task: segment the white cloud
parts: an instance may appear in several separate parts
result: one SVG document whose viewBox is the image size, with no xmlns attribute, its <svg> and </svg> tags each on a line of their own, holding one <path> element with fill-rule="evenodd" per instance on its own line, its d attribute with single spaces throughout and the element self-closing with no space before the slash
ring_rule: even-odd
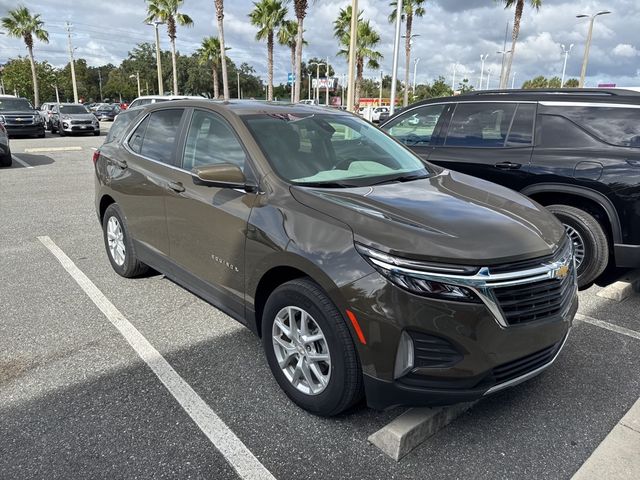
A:
<svg viewBox="0 0 640 480">
<path fill-rule="evenodd" d="M 613 49 L 612 53 L 616 56 L 621 57 L 631 58 L 637 56 L 639 52 L 635 47 L 629 44 L 619 44 Z"/>
</svg>

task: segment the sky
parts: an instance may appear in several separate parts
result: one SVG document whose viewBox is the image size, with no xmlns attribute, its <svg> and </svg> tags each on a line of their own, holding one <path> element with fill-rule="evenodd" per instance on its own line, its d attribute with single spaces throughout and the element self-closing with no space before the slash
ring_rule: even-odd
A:
<svg viewBox="0 0 640 480">
<path fill-rule="evenodd" d="M 561 76 L 563 64 L 562 46 L 574 45 L 567 63 L 567 78 L 579 76 L 588 28 L 588 19 L 577 19 L 576 15 L 608 10 L 613 13 L 596 18 L 586 84 L 614 83 L 620 86 L 640 86 L 640 36 L 637 31 L 640 18 L 640 0 L 544 0 L 542 8 L 537 12 L 526 6 L 513 65 L 516 86 L 537 75 Z M 491 0 L 427 0 L 425 17 L 415 19 L 412 58 L 420 58 L 416 70 L 418 83 L 430 82 L 442 74 L 451 83 L 455 64 L 457 80 L 465 76 L 477 87 L 481 72 L 480 54 L 489 54 L 484 71 L 485 84 L 489 74 L 490 87 L 497 88 L 501 59 L 506 24 L 513 19 L 513 10 L 504 10 L 502 2 Z M 57 67 L 68 63 L 67 37 L 64 22 L 72 23 L 72 38 L 76 58 L 85 58 L 90 65 L 118 64 L 137 43 L 154 41 L 153 28 L 144 24 L 145 0 L 22 0 L 32 12 L 40 13 L 50 36 L 50 44 L 36 43 L 35 53 L 37 60 L 46 60 Z M 237 63 L 248 62 L 266 80 L 266 42 L 255 41 L 256 28 L 251 25 L 247 16 L 253 5 L 252 0 L 225 0 L 225 38 L 230 57 Z M 303 53 L 304 58 L 327 57 L 339 75 L 347 72 L 346 60 L 335 55 L 339 49 L 331 26 L 340 9 L 350 5 L 350 0 L 312 0 L 305 23 L 305 38 L 308 44 Z M 203 36 L 217 35 L 214 0 L 185 0 L 181 10 L 194 18 L 193 28 L 179 27 L 177 47 L 181 53 L 190 54 L 198 47 Z M 380 69 L 388 75 L 392 68 L 394 26 L 388 22 L 390 0 L 359 0 L 359 7 L 381 36 L 379 50 L 384 56 Z M 285 83 L 290 62 L 289 50 L 281 46 L 275 46 L 274 83 Z M 26 53 L 23 42 L 0 34 L 0 62 Z M 16 0 L 0 0 L 0 17 L 17 4 Z M 162 49 L 170 49 L 165 29 L 161 31 Z M 404 65 L 404 49 L 402 47 L 398 73 L 403 79 Z M 366 70 L 365 77 L 377 77 L 381 72 Z M 294 18 L 292 2 L 289 2 L 289 18 Z M 412 59 L 410 72 L 413 77 L 414 63 Z"/>
</svg>

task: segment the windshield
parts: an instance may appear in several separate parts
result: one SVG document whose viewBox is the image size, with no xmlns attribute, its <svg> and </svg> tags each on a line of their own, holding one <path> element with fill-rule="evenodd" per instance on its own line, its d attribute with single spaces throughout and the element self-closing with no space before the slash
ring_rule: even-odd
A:
<svg viewBox="0 0 640 480">
<path fill-rule="evenodd" d="M 271 165 L 280 177 L 295 184 L 307 185 L 348 186 L 365 186 L 394 180 L 427 177 L 430 173 L 423 162 L 409 151 L 368 123 L 349 115 L 321 114 L 306 114 L 300 115 L 283 113 L 267 115 L 253 115 L 245 117 L 244 121 L 261 147 Z"/>
<path fill-rule="evenodd" d="M 88 113 L 88 111 L 85 106 L 79 105 L 60 105 L 60 113 L 63 114 L 84 114 Z"/>
<path fill-rule="evenodd" d="M 17 98 L 2 98 L 0 101 L 0 111 L 23 111 L 34 110 L 33 106 L 25 99 Z"/>
</svg>

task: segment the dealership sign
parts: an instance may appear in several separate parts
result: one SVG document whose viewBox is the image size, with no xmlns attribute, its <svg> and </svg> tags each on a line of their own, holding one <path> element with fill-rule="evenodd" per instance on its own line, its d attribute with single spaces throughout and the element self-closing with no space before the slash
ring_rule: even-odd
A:
<svg viewBox="0 0 640 480">
<path fill-rule="evenodd" d="M 312 80 L 312 86 L 315 90 L 318 84 L 321 90 L 326 90 L 328 86 L 329 91 L 333 91 L 337 89 L 338 85 L 338 79 L 334 77 L 325 78 L 327 77 L 320 77 L 322 78 Z"/>
</svg>

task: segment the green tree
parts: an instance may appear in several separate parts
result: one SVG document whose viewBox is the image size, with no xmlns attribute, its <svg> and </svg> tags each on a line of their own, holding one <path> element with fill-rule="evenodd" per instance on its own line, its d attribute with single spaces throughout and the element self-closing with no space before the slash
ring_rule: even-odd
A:
<svg viewBox="0 0 640 480">
<path fill-rule="evenodd" d="M 402 7 L 402 14 L 401 18 L 405 23 L 405 69 L 404 82 L 405 84 L 403 102 L 403 106 L 408 106 L 409 78 L 410 63 L 411 53 L 412 33 L 413 21 L 414 17 L 423 17 L 425 13 L 424 5 L 427 0 L 404 0 Z M 397 1 L 391 1 L 390 6 L 394 8 L 392 12 L 389 16 L 389 22 L 395 22 L 397 15 Z"/>
<path fill-rule="evenodd" d="M 283 25 L 287 13 L 287 9 L 280 0 L 260 0 L 260 2 L 254 2 L 254 8 L 249 16 L 252 25 L 256 26 L 258 29 L 256 36 L 256 40 L 267 40 L 267 78 L 268 94 L 267 96 L 269 101 L 273 101 L 273 62 L 274 32 Z"/>
<path fill-rule="evenodd" d="M 368 68 L 373 69 L 379 69 L 379 61 L 383 58 L 382 54 L 375 49 L 380 42 L 380 36 L 373 28 L 368 20 L 364 21 L 361 17 L 363 12 L 361 10 L 358 14 L 357 29 L 356 50 L 355 54 L 356 68 L 355 104 L 359 104 L 360 94 L 360 89 L 364 72 L 365 62 Z M 338 18 L 334 22 L 334 35 L 339 41 L 343 48 L 337 54 L 348 58 L 349 54 L 350 40 L 350 26 L 352 11 L 351 6 L 340 10 Z"/>
<path fill-rule="evenodd" d="M 440 76 L 434 82 L 429 89 L 429 98 L 437 98 L 442 97 L 449 96 L 453 95 L 453 92 L 449 85 L 446 81 L 444 77 Z"/>
<path fill-rule="evenodd" d="M 31 63 L 29 58 L 18 57 L 10 60 L 4 65 L 2 76 L 7 93 L 15 93 L 20 96 L 27 97 L 31 96 L 32 74 Z M 36 74 L 37 81 L 40 87 L 40 98 L 55 100 L 55 93 L 54 86 L 56 83 L 56 70 L 46 61 L 44 62 L 35 62 Z"/>
<path fill-rule="evenodd" d="M 174 95 L 178 95 L 178 85 L 175 41 L 177 37 L 177 25 L 186 26 L 193 26 L 193 20 L 187 15 L 179 12 L 178 10 L 182 5 L 185 0 L 147 0 L 147 17 L 145 21 L 148 23 L 155 21 L 161 21 L 167 23 L 167 30 L 171 45 L 173 80 L 173 91 Z"/>
<path fill-rule="evenodd" d="M 551 88 L 560 88 L 562 87 L 561 82 L 561 78 L 557 76 L 555 76 L 548 80 L 548 87 Z"/>
<path fill-rule="evenodd" d="M 575 78 L 573 78 L 567 80 L 564 85 L 565 88 L 578 88 L 579 86 L 579 80 Z"/>
<path fill-rule="evenodd" d="M 298 24 L 294 21 L 290 20 L 285 20 L 280 28 L 278 32 L 278 43 L 285 46 L 290 49 L 291 61 L 291 71 L 295 77 L 296 65 L 296 48 Z M 294 102 L 295 92 L 295 80 L 291 90 L 291 101 Z M 306 40 L 302 42 L 306 45 Z"/>
<path fill-rule="evenodd" d="M 224 21 L 224 4 L 223 0 L 215 0 L 215 4 L 217 23 L 220 46 L 220 53 L 223 83 L 223 90 L 224 100 L 228 101 L 230 97 L 229 89 L 226 54 L 223 19 Z"/>
<path fill-rule="evenodd" d="M 523 89 L 541 89 L 549 87 L 549 81 L 545 76 L 540 75 L 532 79 L 525 81 L 522 86 Z"/>
<path fill-rule="evenodd" d="M 468 78 L 464 78 L 459 84 L 458 89 L 458 91 L 462 94 L 473 91 L 475 89 L 474 88 L 471 84 L 469 79 Z"/>
<path fill-rule="evenodd" d="M 297 22 L 296 54 L 295 82 L 294 95 L 294 102 L 300 102 L 302 82 L 301 76 L 302 72 L 302 50 L 304 41 L 303 36 L 304 29 L 303 24 L 309 4 L 309 0 L 293 0 L 295 14 Z"/>
<path fill-rule="evenodd" d="M 511 53 L 509 54 L 507 64 L 504 73 L 504 75 L 501 79 L 500 84 L 500 88 L 506 88 L 507 81 L 510 78 L 514 55 L 515 55 L 516 45 L 520 30 L 520 26 L 524 8 L 525 0 L 497 0 L 505 4 L 505 9 L 509 9 L 515 6 L 514 23 L 513 25 Z M 531 7 L 538 11 L 542 5 L 543 0 L 528 0 Z"/>
<path fill-rule="evenodd" d="M 202 41 L 201 47 L 196 52 L 200 60 L 200 64 L 206 64 L 211 65 L 213 88 L 213 98 L 218 99 L 219 95 L 218 67 L 221 63 L 220 46 L 220 40 L 216 37 L 205 37 Z"/>
<path fill-rule="evenodd" d="M 34 102 L 35 106 L 39 107 L 39 87 L 33 51 L 34 41 L 34 37 L 44 43 L 49 43 L 48 33 L 44 28 L 44 23 L 40 18 L 39 14 L 32 15 L 26 6 L 20 6 L 9 11 L 7 16 L 1 19 L 2 26 L 10 37 L 22 38 L 28 50 L 29 58 L 32 74 L 32 83 Z"/>
</svg>

